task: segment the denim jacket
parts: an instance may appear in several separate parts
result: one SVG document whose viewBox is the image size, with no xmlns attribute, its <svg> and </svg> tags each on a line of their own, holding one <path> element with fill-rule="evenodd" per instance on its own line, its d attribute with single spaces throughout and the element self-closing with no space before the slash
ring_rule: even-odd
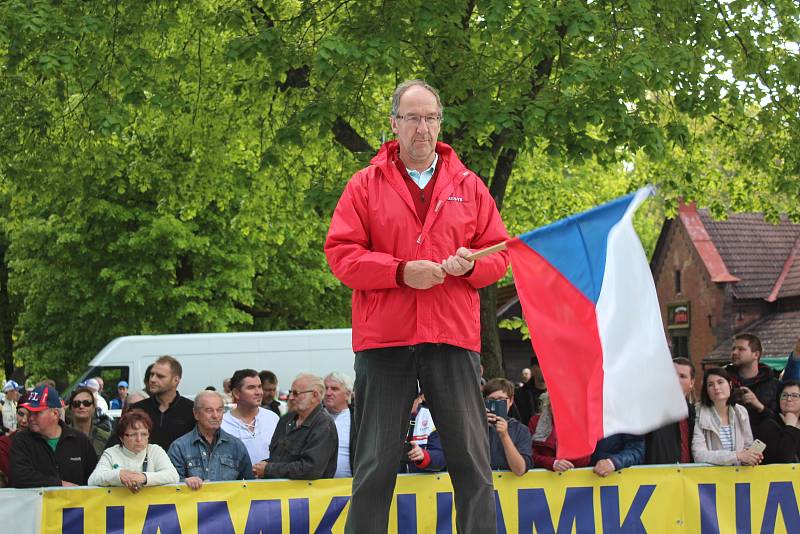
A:
<svg viewBox="0 0 800 534">
<path fill-rule="evenodd" d="M 217 433 L 213 447 L 204 440 L 196 428 L 174 441 L 169 449 L 168 454 L 182 481 L 189 477 L 198 477 L 205 481 L 227 481 L 253 478 L 252 467 L 248 452 L 245 446 L 240 440 L 220 429 Z"/>
</svg>

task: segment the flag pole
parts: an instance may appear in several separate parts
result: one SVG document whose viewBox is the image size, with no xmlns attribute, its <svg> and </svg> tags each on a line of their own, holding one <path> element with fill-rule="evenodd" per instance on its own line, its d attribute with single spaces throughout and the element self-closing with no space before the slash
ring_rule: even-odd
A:
<svg viewBox="0 0 800 534">
<path fill-rule="evenodd" d="M 495 245 L 482 249 L 471 254 L 464 259 L 471 261 L 473 261 L 497 252 L 502 251 L 506 249 L 506 242 L 502 242 Z"/>
</svg>

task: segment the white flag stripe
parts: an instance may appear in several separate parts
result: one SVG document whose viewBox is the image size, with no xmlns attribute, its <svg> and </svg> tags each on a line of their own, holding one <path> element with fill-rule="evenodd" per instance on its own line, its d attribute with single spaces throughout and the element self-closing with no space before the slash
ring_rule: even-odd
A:
<svg viewBox="0 0 800 534">
<path fill-rule="evenodd" d="M 687 407 L 674 369 L 665 336 L 655 287 L 645 253 L 633 226 L 633 214 L 638 207 L 651 193 L 651 188 L 644 188 L 637 193 L 623 217 L 609 233 L 603 282 L 596 309 L 599 330 L 604 357 L 603 408 L 603 428 L 606 436 L 618 433 L 642 434 L 687 416 Z"/>
</svg>

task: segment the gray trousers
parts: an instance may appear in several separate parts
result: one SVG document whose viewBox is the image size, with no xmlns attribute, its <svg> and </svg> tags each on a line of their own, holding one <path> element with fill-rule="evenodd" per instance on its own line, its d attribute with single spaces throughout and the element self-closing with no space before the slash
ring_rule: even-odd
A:
<svg viewBox="0 0 800 534">
<path fill-rule="evenodd" d="M 480 390 L 479 354 L 465 349 L 443 344 L 420 344 L 420 345 L 368 350 L 355 354 L 355 421 L 357 432 L 353 471 L 352 499 L 345 529 L 346 534 L 378 534 L 387 532 L 389 511 L 408 426 L 411 408 L 419 380 L 441 440 L 454 490 L 457 529 L 460 534 L 490 534 L 496 532 L 496 513 L 490 464 L 486 413 Z"/>
</svg>

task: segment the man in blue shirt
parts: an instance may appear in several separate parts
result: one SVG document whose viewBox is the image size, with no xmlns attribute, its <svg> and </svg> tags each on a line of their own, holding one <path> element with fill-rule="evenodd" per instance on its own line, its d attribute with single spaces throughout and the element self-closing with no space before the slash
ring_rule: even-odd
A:
<svg viewBox="0 0 800 534">
<path fill-rule="evenodd" d="M 110 409 L 122 409 L 125 403 L 126 397 L 127 399 L 129 385 L 127 381 L 123 380 L 117 384 L 118 397 L 111 400 L 110 405 Z"/>
<path fill-rule="evenodd" d="M 205 481 L 222 481 L 248 479 L 253 479 L 251 460 L 245 445 L 238 439 L 221 429 L 224 412 L 224 399 L 218 392 L 206 390 L 196 395 L 194 406 L 194 415 L 197 422 L 193 430 L 174 441 L 169 449 L 168 454 L 180 477 L 190 489 L 199 489 Z"/>
</svg>

